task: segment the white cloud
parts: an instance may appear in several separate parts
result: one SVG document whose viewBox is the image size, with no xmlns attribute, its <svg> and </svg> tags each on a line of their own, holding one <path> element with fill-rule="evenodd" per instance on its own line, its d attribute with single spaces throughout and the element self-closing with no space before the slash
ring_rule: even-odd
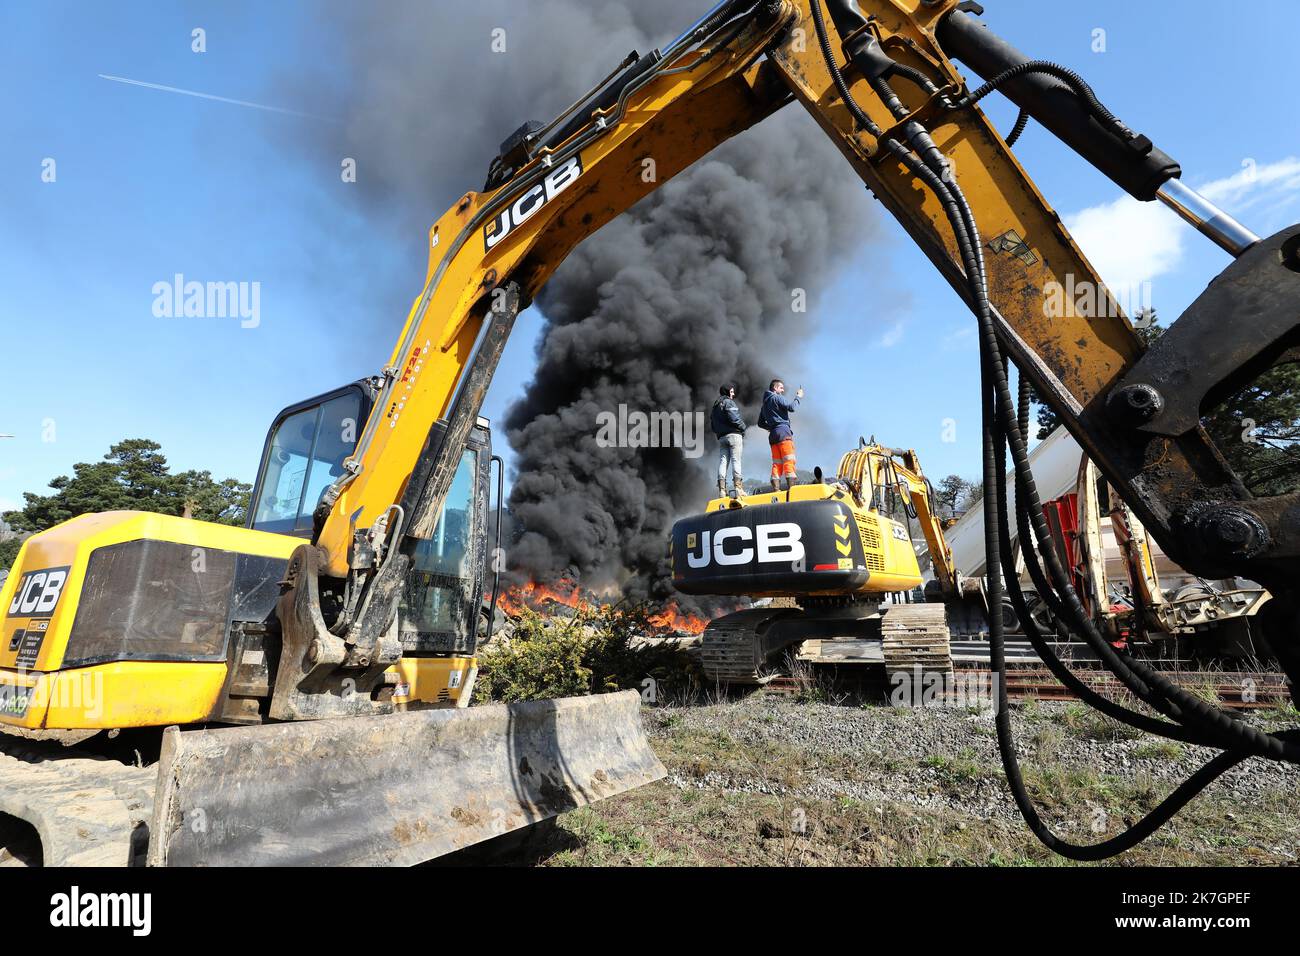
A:
<svg viewBox="0 0 1300 956">
<path fill-rule="evenodd" d="M 1142 203 L 1126 195 L 1110 203 L 1086 209 L 1065 218 L 1065 224 L 1079 246 L 1115 296 L 1122 302 L 1145 283 L 1176 268 L 1183 255 L 1184 226 L 1174 214 L 1155 203 Z"/>
<path fill-rule="evenodd" d="M 966 347 L 976 339 L 976 326 L 974 322 L 969 322 L 953 329 L 942 337 L 941 342 L 942 348 L 946 351 L 954 351 Z"/>
<path fill-rule="evenodd" d="M 1187 238 L 1195 235 L 1192 229 L 1159 202 L 1142 203 L 1127 196 L 1065 216 L 1065 224 L 1091 263 L 1120 302 L 1142 300 L 1141 286 L 1177 268 L 1183 257 Z M 1264 221 L 1254 225 L 1246 214 L 1253 209 L 1261 213 L 1260 218 L 1272 223 L 1280 210 L 1300 200 L 1300 159 L 1292 157 L 1263 165 L 1247 160 L 1241 171 L 1232 176 L 1195 186 L 1198 192 L 1257 230 L 1266 230 Z"/>
<path fill-rule="evenodd" d="M 899 344 L 902 340 L 904 336 L 905 326 L 904 322 L 898 321 L 883 332 L 878 341 L 878 346 L 882 348 L 891 348 Z"/>
<path fill-rule="evenodd" d="M 1287 205 L 1300 198 L 1300 159 L 1291 157 L 1274 163 L 1261 165 L 1252 160 L 1245 160 L 1240 172 L 1228 178 L 1214 181 L 1199 187 L 1198 192 L 1235 215 L 1241 216 L 1267 202 L 1271 211 L 1276 209 L 1279 201 Z"/>
</svg>

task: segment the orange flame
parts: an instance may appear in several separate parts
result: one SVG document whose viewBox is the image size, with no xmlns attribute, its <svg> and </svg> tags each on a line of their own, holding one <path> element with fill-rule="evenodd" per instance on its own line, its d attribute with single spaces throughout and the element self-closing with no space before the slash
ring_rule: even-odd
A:
<svg viewBox="0 0 1300 956">
<path fill-rule="evenodd" d="M 499 596 L 498 605 L 507 615 L 516 616 L 526 609 L 545 612 L 556 604 L 580 612 L 597 609 L 601 602 L 593 595 L 586 597 L 576 583 L 566 578 L 552 585 L 534 581 L 506 589 Z M 660 610 L 649 616 L 650 623 L 657 629 L 694 635 L 703 632 L 709 619 L 683 612 L 676 603 L 670 601 Z"/>
<path fill-rule="evenodd" d="M 565 579 L 553 586 L 531 580 L 523 585 L 509 588 L 499 596 L 499 605 L 507 614 L 516 615 L 525 609 L 538 610 L 553 602 L 578 611 L 590 610 L 594 605 L 583 598 L 576 583 Z"/>
<path fill-rule="evenodd" d="M 708 619 L 683 612 L 674 602 L 670 602 L 659 612 L 650 616 L 650 621 L 655 625 L 671 631 L 694 635 L 702 633 L 708 623 Z"/>
</svg>

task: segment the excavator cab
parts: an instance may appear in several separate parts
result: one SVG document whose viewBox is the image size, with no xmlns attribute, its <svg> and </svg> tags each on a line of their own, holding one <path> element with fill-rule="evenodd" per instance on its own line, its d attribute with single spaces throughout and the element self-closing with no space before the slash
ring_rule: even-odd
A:
<svg viewBox="0 0 1300 956">
<path fill-rule="evenodd" d="M 398 611 L 403 654 L 473 654 L 484 592 L 498 582 L 488 585 L 487 534 L 490 525 L 499 526 L 502 503 L 498 494 L 494 519 L 490 512 L 491 477 L 494 463 L 501 463 L 492 453 L 489 421 L 479 417 L 468 437 L 443 507 L 431 534 L 408 542 L 411 562 Z M 276 417 L 268 433 L 248 511 L 248 528 L 311 539 L 314 515 L 326 488 L 344 471 L 344 461 L 353 453 L 361 427 L 370 413 L 376 392 L 372 380 L 364 379 L 285 408 Z M 445 433 L 445 421 L 433 425 L 436 441 Z M 450 687 L 440 700 L 458 699 L 457 687 Z"/>
<path fill-rule="evenodd" d="M 276 417 L 266 440 L 245 530 L 156 513 L 118 512 L 79 516 L 26 541 L 4 590 L 7 612 L 0 655 L 0 723 L 31 729 L 104 729 L 204 722 L 257 723 L 264 721 L 278 656 L 275 607 L 290 554 L 312 534 L 312 515 L 321 494 L 351 452 L 374 395 L 368 382 L 359 382 L 286 408 Z M 476 671 L 473 657 L 487 569 L 491 443 L 487 420 L 479 419 L 466 442 L 444 509 L 429 537 L 410 539 L 411 564 L 398 610 L 402 659 L 392 667 L 380 693 L 394 707 L 468 704 Z M 156 689 L 164 684 L 178 690 L 161 707 Z"/>
</svg>

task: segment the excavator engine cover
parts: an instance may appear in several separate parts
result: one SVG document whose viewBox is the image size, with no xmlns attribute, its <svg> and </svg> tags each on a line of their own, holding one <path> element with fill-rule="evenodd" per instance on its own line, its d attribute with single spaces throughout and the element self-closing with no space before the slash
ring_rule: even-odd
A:
<svg viewBox="0 0 1300 956">
<path fill-rule="evenodd" d="M 901 525 L 854 507 L 846 500 L 831 498 L 787 501 L 775 494 L 776 502 L 715 510 L 678 520 L 672 530 L 673 584 L 682 593 L 720 595 L 782 595 L 837 594 L 907 590 L 921 583 L 915 555 Z"/>
</svg>

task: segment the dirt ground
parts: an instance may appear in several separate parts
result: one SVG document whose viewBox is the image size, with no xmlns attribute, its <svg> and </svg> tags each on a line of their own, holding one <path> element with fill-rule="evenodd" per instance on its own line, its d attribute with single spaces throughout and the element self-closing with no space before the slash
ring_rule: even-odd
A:
<svg viewBox="0 0 1300 956">
<path fill-rule="evenodd" d="M 758 696 L 701 706 L 645 708 L 643 717 L 654 748 L 669 771 L 668 779 L 562 817 L 532 861 L 552 866 L 661 865 L 1067 865 L 1029 833 L 1011 799 L 997 752 L 992 714 L 972 709 L 925 708 L 918 710 Z M 1152 808 L 1213 752 L 1169 743 L 1120 726 L 1080 705 L 1031 702 L 1014 706 L 1013 718 L 1024 775 L 1045 820 L 1061 835 L 1088 844 L 1114 834 Z M 1226 774 L 1145 843 L 1110 862 L 1119 865 L 1294 865 L 1300 857 L 1300 768 L 1251 759 Z M 1269 730 L 1294 725 L 1299 715 L 1289 710 L 1252 714 L 1250 720 Z"/>
</svg>

